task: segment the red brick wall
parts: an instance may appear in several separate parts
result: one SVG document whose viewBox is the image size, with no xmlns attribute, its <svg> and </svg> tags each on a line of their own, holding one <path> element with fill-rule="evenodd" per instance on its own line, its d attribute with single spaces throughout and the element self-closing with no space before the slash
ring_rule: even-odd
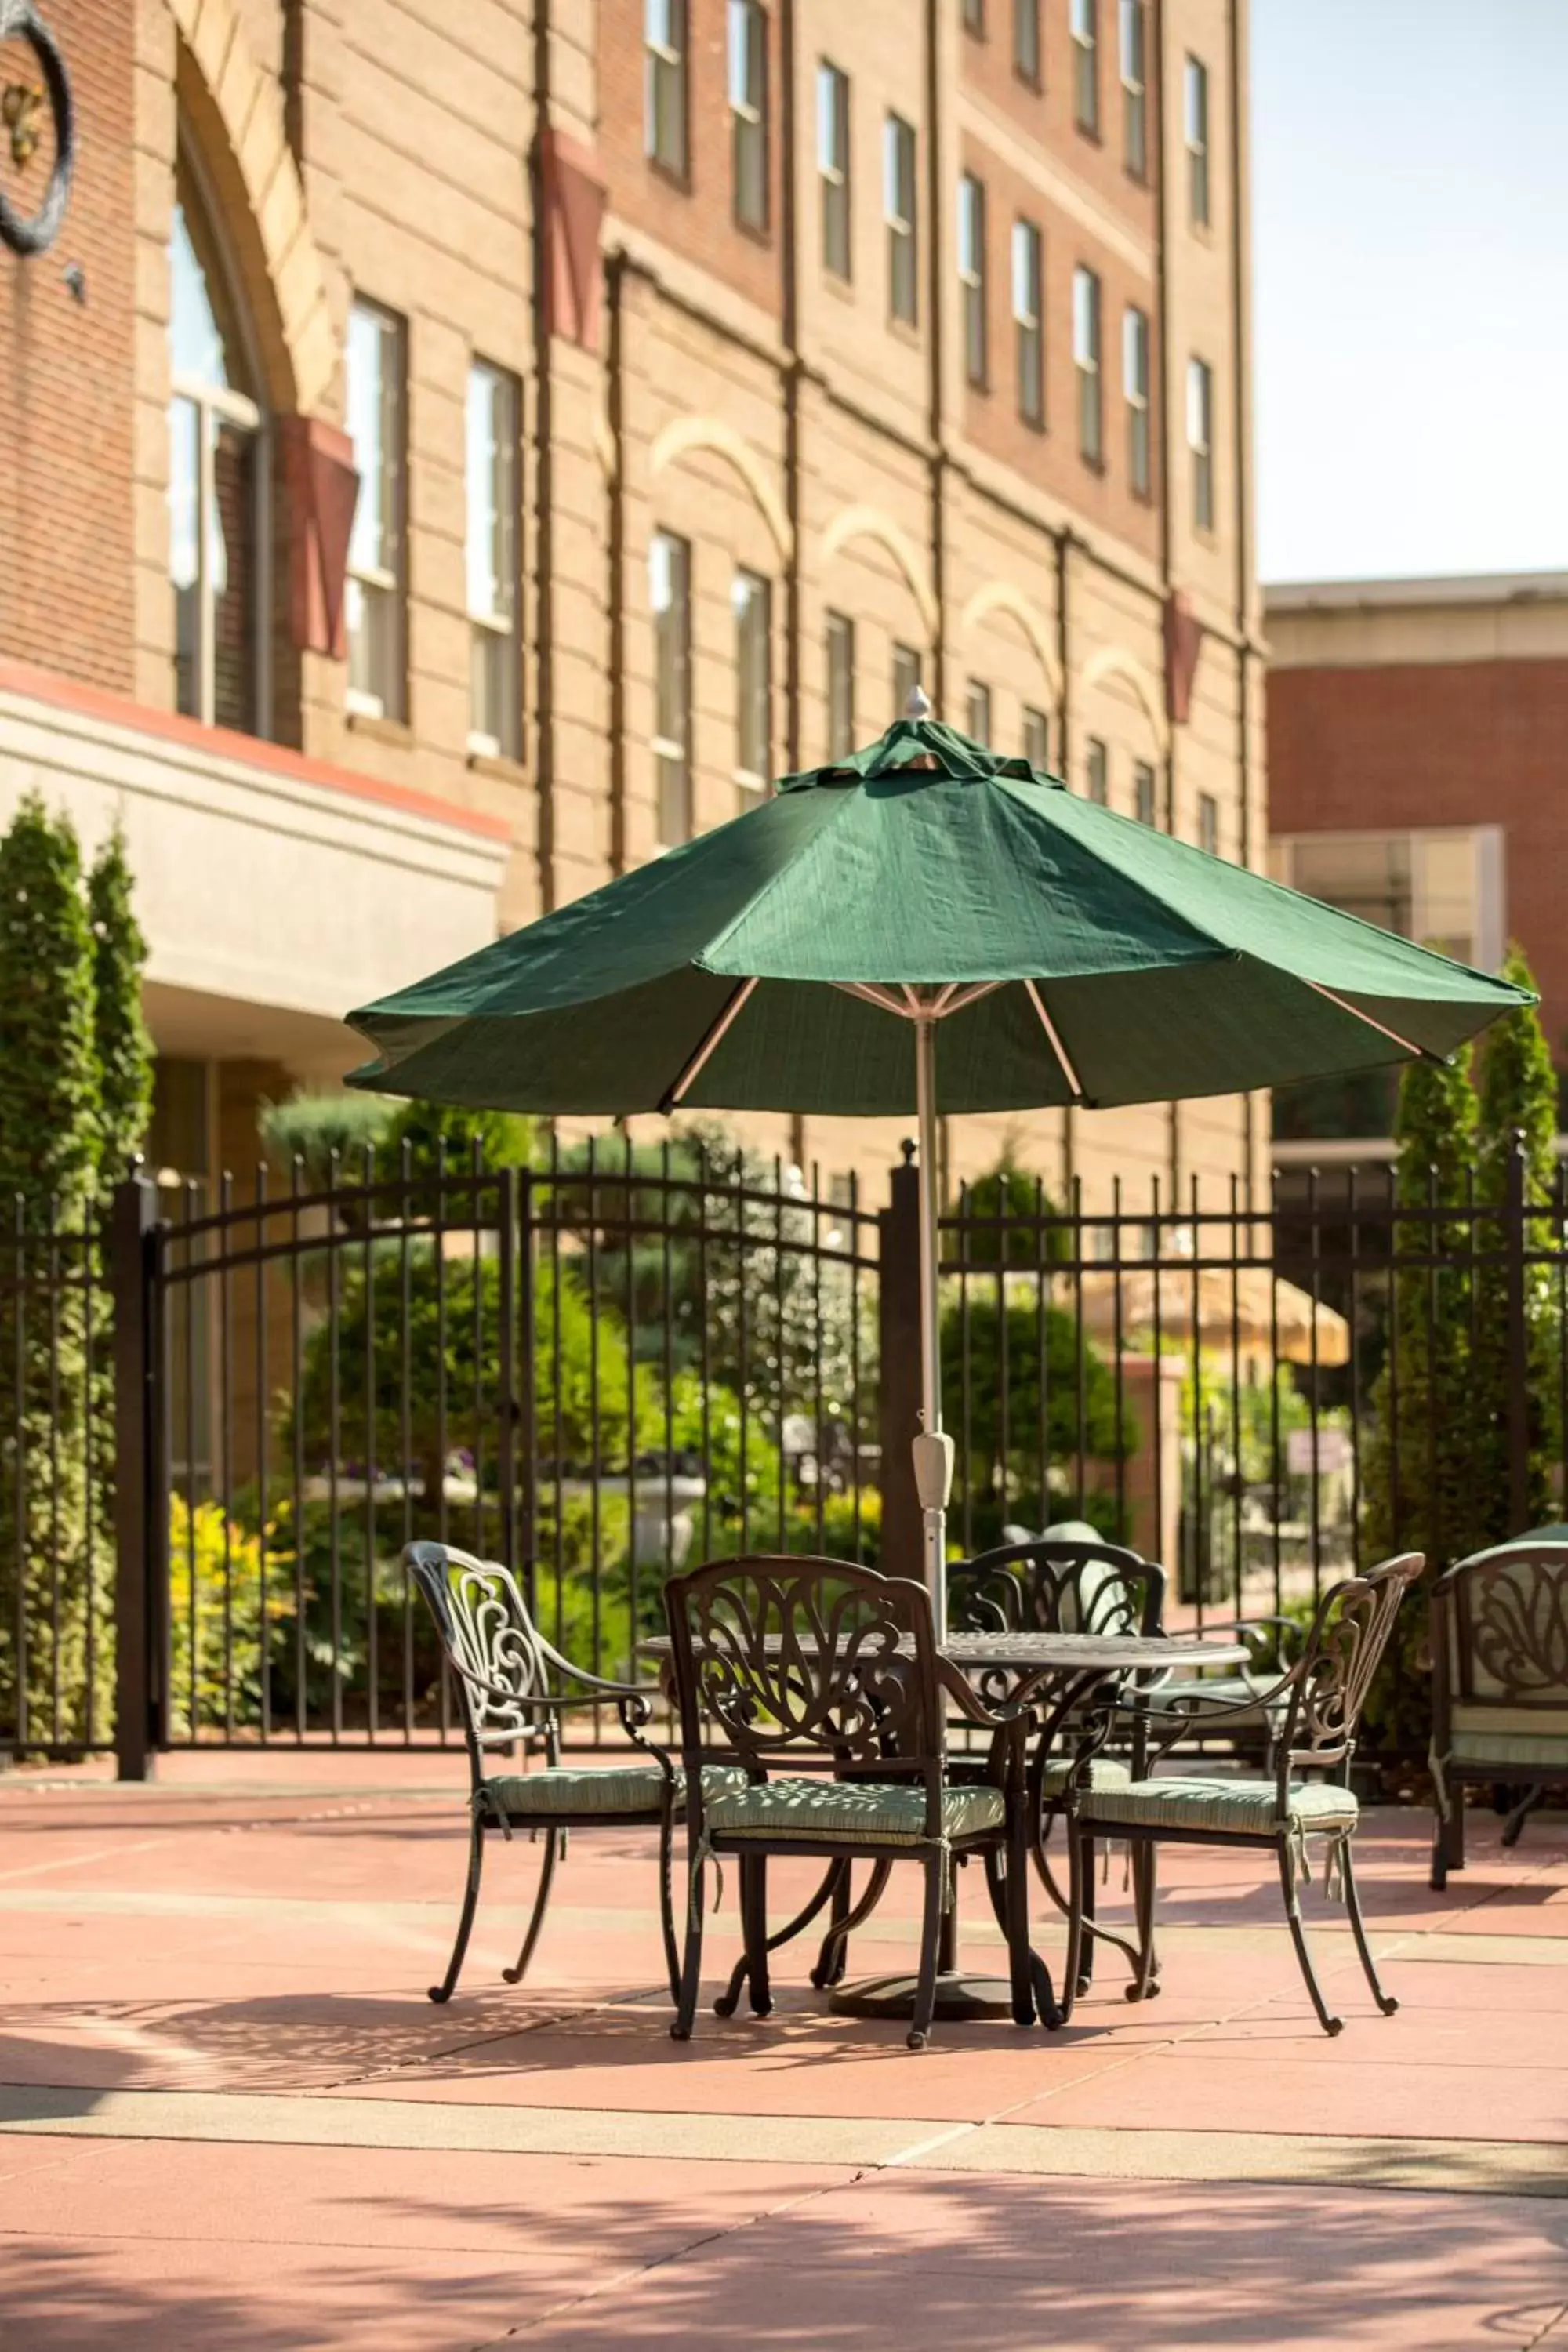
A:
<svg viewBox="0 0 1568 2352">
<path fill-rule="evenodd" d="M 683 186 L 649 161 L 644 151 L 645 78 L 644 0 L 602 0 L 598 12 L 599 147 L 612 211 L 638 225 L 735 291 L 776 314 L 781 289 L 778 236 L 780 178 L 778 24 L 775 11 L 769 11 L 768 95 L 770 202 L 768 232 L 761 235 L 738 226 L 733 219 L 730 116 L 727 95 L 727 0 L 689 0 L 688 177 Z M 809 114 L 798 135 L 811 136 Z"/>
<path fill-rule="evenodd" d="M 1153 10 L 1147 10 L 1145 131 L 1147 177 L 1135 181 L 1126 170 L 1119 16 L 1115 0 L 1100 0 L 1099 52 L 1100 135 L 1093 137 L 1076 127 L 1069 10 L 1061 0 L 1040 0 L 1041 86 L 1036 89 L 1021 79 L 1013 68 L 1013 16 L 1011 0 L 986 0 L 984 36 L 961 33 L 961 69 L 964 81 L 1008 118 L 1025 137 L 1058 160 L 1121 215 L 1152 237 L 1156 225 L 1158 98 L 1155 73 Z"/>
<path fill-rule="evenodd" d="M 986 452 L 1049 488 L 1085 516 L 1154 559 L 1158 553 L 1159 426 L 1155 405 L 1160 376 L 1153 282 L 1101 243 L 967 132 L 962 142 L 961 168 L 974 174 L 985 187 L 988 387 L 965 386 L 964 430 Z M 1021 215 L 1042 229 L 1045 357 L 1045 427 L 1032 428 L 1018 414 L 1011 274 L 1013 226 Z M 1080 265 L 1095 269 L 1101 280 L 1101 372 L 1104 463 L 1098 470 L 1084 461 L 1079 447 L 1078 385 L 1072 344 L 1073 272 Z M 1129 303 L 1142 309 L 1151 324 L 1151 499 L 1133 497 L 1130 483 L 1122 361 L 1122 313 Z M 962 333 L 962 312 L 955 312 L 953 332 Z"/>
<path fill-rule="evenodd" d="M 1505 833 L 1505 913 L 1510 934 L 1523 943 L 1542 990 L 1545 1029 L 1560 1065 L 1568 1061 L 1568 661 L 1542 659 L 1366 667 L 1282 668 L 1269 674 L 1267 694 L 1270 827 L 1277 833 L 1499 824 Z"/>
<path fill-rule="evenodd" d="M 47 253 L 25 260 L 0 245 L 0 654 L 28 659 L 102 688 L 130 693 L 133 684 L 132 373 L 133 370 L 132 7 L 97 0 L 52 0 L 47 17 L 70 73 L 77 112 L 77 157 L 73 188 L 58 236 Z M 7 146 L 0 146 L 0 174 L 14 204 L 36 211 L 54 150 L 47 131 L 25 174 L 13 171 Z M 0 52 L 1 79 L 39 82 L 28 51 L 11 42 Z M 86 305 L 75 301 L 62 274 L 73 263 L 85 274 Z"/>
</svg>

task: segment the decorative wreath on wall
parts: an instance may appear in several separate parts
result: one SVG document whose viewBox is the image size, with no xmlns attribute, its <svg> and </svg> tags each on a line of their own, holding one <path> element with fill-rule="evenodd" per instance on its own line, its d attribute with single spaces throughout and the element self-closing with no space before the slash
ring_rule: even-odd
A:
<svg viewBox="0 0 1568 2352">
<path fill-rule="evenodd" d="M 54 124 L 55 158 L 41 205 L 30 217 L 20 215 L 4 192 L 0 190 L 0 240 L 20 256 L 37 255 L 47 249 L 58 234 L 68 198 L 75 152 L 74 106 L 69 80 L 58 48 L 30 0 L 0 0 L 0 39 L 16 38 L 27 43 L 37 61 Z M 37 144 L 32 119 L 37 109 L 37 94 L 13 83 L 0 92 L 0 121 L 8 135 L 13 161 L 23 168 Z"/>
</svg>

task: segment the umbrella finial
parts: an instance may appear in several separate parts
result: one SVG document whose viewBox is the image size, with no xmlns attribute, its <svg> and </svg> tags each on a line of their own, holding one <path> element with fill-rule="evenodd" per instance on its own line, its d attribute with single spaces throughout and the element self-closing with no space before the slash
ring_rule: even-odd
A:
<svg viewBox="0 0 1568 2352">
<path fill-rule="evenodd" d="M 919 720 L 929 719 L 931 715 L 932 706 L 921 685 L 918 681 L 911 688 L 907 699 L 903 715 L 909 719 Z"/>
</svg>

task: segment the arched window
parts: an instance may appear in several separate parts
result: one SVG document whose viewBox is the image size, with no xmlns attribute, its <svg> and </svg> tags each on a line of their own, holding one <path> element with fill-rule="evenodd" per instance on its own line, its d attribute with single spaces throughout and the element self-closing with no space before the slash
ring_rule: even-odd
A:
<svg viewBox="0 0 1568 2352">
<path fill-rule="evenodd" d="M 268 733 L 268 446 L 256 377 L 198 176 L 182 152 L 171 242 L 170 570 L 175 602 L 177 709 L 205 721 L 256 734 Z"/>
</svg>

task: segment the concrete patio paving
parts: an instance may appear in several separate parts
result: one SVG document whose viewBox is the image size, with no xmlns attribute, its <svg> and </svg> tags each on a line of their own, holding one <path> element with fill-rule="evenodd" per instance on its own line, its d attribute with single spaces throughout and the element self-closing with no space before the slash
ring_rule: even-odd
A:
<svg viewBox="0 0 1568 2352">
<path fill-rule="evenodd" d="M 445 2011 L 423 1997 L 447 1953 L 462 1862 L 462 1758 L 429 1752 L 177 1757 L 154 1789 L 118 1789 L 97 1767 L 0 1778 L 0 2345 L 18 2352 L 370 2347 L 386 2352 L 468 2352 L 517 2341 L 574 2352 L 796 2346 L 805 2352 L 1089 2352 L 1278 2347 L 1568 2349 L 1568 1822 L 1545 1815 L 1504 1855 L 1489 1815 L 1473 1819 L 1470 1868 L 1439 1898 L 1426 1890 L 1426 1818 L 1391 1810 L 1370 1815 L 1360 1845 L 1365 1898 L 1399 2015 L 1373 2012 L 1339 1914 L 1312 1891 L 1308 1910 L 1347 2030 L 1332 2042 L 1317 2032 L 1288 1947 L 1269 1859 L 1170 1850 L 1163 1858 L 1164 1995 L 1129 2008 L 1119 1961 L 1058 2036 L 988 2022 L 946 2028 L 917 2056 L 896 2028 L 827 2018 L 805 1981 L 809 1938 L 785 1955 L 770 2021 L 700 2019 L 689 2046 L 668 2042 L 647 1836 L 586 1832 L 574 1842 L 530 1983 L 506 1988 L 536 1862 L 525 1842 L 489 1849 L 487 1893 L 462 1988 Z M 916 1881 L 907 1873 L 855 1948 L 865 1968 L 894 1967 L 913 1943 Z M 966 1954 L 994 1966 L 999 1945 L 967 1887 Z M 707 1944 L 716 1978 L 736 1948 L 732 1886 Z M 1060 1924 L 1041 1906 L 1039 1943 L 1058 1961 Z"/>
</svg>

